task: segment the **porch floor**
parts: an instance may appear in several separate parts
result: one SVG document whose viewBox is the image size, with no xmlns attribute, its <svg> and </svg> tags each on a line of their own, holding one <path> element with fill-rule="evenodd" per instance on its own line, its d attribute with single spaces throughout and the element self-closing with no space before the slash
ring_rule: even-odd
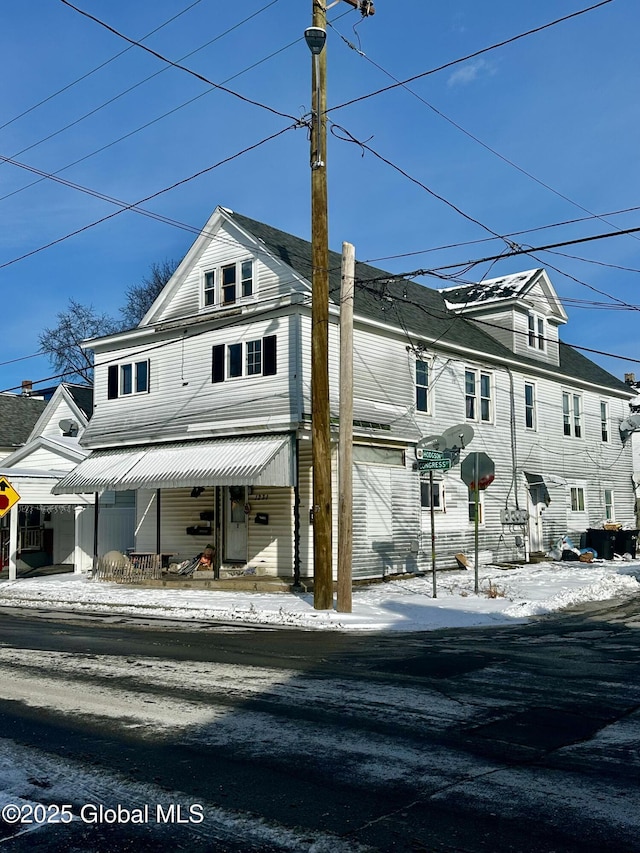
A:
<svg viewBox="0 0 640 853">
<path fill-rule="evenodd" d="M 32 567 L 18 567 L 16 574 L 18 579 L 30 578 L 49 575 L 68 573 L 72 573 L 75 567 L 71 564 L 56 564 L 34 568 Z M 0 570 L 0 580 L 7 580 L 9 576 L 9 570 L 7 565 Z"/>
</svg>

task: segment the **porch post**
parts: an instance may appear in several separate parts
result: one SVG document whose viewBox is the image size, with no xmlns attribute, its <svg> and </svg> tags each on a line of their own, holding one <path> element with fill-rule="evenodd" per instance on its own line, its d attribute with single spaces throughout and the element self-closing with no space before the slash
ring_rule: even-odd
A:
<svg viewBox="0 0 640 853">
<path fill-rule="evenodd" d="M 94 575 L 97 570 L 98 562 L 98 541 L 99 519 L 99 492 L 94 492 L 94 526 L 92 567 Z"/>
<path fill-rule="evenodd" d="M 17 576 L 17 563 L 18 541 L 18 515 L 19 511 L 16 505 L 10 511 L 10 529 L 9 552 L 8 572 L 9 580 L 16 580 Z"/>
<path fill-rule="evenodd" d="M 160 555 L 161 551 L 161 490 L 158 488 L 156 491 L 156 554 Z"/>
<path fill-rule="evenodd" d="M 81 543 L 81 515 L 83 507 L 80 505 L 74 505 L 74 541 L 75 545 L 74 550 L 74 573 L 82 573 L 82 561 L 83 551 Z"/>
</svg>

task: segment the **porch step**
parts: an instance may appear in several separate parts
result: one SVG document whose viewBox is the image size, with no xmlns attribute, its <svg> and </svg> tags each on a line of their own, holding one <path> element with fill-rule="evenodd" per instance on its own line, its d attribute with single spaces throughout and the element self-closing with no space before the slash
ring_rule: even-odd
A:
<svg viewBox="0 0 640 853">
<path fill-rule="evenodd" d="M 190 577 L 167 575 L 158 580 L 146 580 L 136 584 L 136 587 L 175 589 L 190 589 L 236 591 L 284 592 L 291 592 L 294 582 L 292 577 L 286 577 L 251 575 L 246 575 L 218 579 L 212 578 L 200 578 L 195 574 Z"/>
</svg>

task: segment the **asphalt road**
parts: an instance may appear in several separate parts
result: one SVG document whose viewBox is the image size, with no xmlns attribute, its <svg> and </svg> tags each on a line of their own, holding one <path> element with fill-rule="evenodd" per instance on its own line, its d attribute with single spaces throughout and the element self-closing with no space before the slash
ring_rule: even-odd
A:
<svg viewBox="0 0 640 853">
<path fill-rule="evenodd" d="M 10 851 L 165 851 L 355 851 L 455 851 L 565 853 L 640 851 L 640 600 L 592 605 L 564 616 L 508 628 L 451 630 L 414 634 L 355 635 L 217 626 L 144 625 L 117 618 L 0 613 L 1 803 L 48 810 L 69 805 L 69 823 L 34 825 L 0 822 L 0 842 Z M 98 806 L 114 813 L 96 814 Z"/>
</svg>

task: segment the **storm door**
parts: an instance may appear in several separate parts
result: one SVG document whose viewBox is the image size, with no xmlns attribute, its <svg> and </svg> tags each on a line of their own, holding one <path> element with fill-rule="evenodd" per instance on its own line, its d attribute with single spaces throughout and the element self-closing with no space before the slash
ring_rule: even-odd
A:
<svg viewBox="0 0 640 853">
<path fill-rule="evenodd" d="M 247 563 L 247 515 L 245 511 L 247 500 L 246 486 L 229 486 L 224 489 L 225 496 L 224 513 L 225 522 L 224 531 L 224 562 Z"/>
</svg>

